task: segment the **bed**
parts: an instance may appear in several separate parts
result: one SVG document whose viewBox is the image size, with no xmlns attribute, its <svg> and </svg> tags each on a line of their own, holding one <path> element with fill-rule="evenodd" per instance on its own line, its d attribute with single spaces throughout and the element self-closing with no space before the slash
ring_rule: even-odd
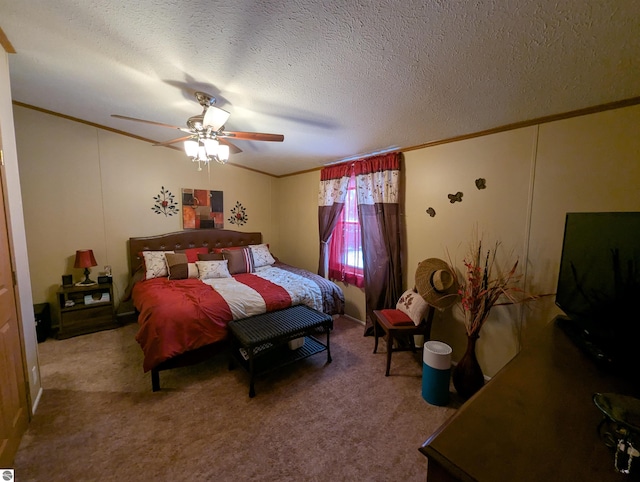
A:
<svg viewBox="0 0 640 482">
<path fill-rule="evenodd" d="M 230 321 L 302 304 L 331 315 L 342 314 L 344 310 L 344 295 L 337 285 L 309 271 L 280 262 L 263 242 L 261 233 L 216 229 L 202 229 L 177 232 L 154 236 L 130 238 L 128 247 L 131 277 L 128 293 L 137 312 L 139 328 L 136 338 L 144 353 L 143 370 L 151 373 L 153 391 L 160 390 L 159 371 L 198 362 L 226 347 L 227 325 Z"/>
</svg>

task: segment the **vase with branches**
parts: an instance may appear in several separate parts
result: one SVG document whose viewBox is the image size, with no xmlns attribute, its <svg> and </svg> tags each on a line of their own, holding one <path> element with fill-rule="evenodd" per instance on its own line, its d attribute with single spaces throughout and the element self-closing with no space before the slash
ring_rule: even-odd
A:
<svg viewBox="0 0 640 482">
<path fill-rule="evenodd" d="M 525 296 L 523 290 L 519 288 L 518 283 L 522 276 L 517 272 L 518 260 L 508 264 L 510 268 L 504 271 L 499 268 L 496 262 L 496 256 L 500 243 L 496 242 L 492 248 L 484 250 L 481 239 L 476 237 L 470 248 L 468 255 L 463 259 L 464 269 L 464 277 L 457 280 L 460 287 L 459 292 L 467 336 L 467 348 L 464 354 L 454 369 L 452 375 L 454 386 L 460 395 L 465 398 L 469 398 L 484 385 L 484 375 L 476 357 L 475 348 L 481 329 L 487 320 L 491 311 L 494 306 L 519 303 L 535 297 Z M 455 269 L 451 265 L 453 273 L 457 276 Z"/>
</svg>

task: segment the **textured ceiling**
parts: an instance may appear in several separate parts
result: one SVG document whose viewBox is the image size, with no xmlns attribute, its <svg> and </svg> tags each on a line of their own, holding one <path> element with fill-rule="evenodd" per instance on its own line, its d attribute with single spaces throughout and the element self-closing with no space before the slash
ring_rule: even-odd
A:
<svg viewBox="0 0 640 482">
<path fill-rule="evenodd" d="M 18 53 L 9 56 L 13 98 L 17 101 L 158 141 L 179 137 L 182 132 L 110 117 L 115 113 L 184 127 L 187 118 L 202 112 L 192 93 L 199 89 L 218 97 L 217 105 L 231 112 L 226 129 L 284 134 L 284 143 L 234 141 L 244 152 L 232 156 L 231 162 L 276 175 L 302 171 L 346 158 L 392 148 L 404 148 L 560 113 L 640 96 L 640 0 L 539 0 L 535 1 L 365 0 L 190 1 L 172 0 L 0 0 L 0 26 Z"/>
</svg>

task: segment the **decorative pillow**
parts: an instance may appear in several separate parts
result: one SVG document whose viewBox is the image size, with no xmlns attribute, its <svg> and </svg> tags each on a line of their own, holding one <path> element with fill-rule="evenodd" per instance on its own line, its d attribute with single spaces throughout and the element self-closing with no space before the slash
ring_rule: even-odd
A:
<svg viewBox="0 0 640 482">
<path fill-rule="evenodd" d="M 181 253 L 177 253 L 173 254 L 169 253 L 165 253 L 165 257 L 168 270 L 169 279 L 175 280 L 179 279 L 198 278 L 198 270 L 195 263 L 189 263 L 187 254 Z"/>
<path fill-rule="evenodd" d="M 144 251 L 142 252 L 145 268 L 145 279 L 150 279 L 169 276 L 165 257 L 165 253 L 174 253 L 174 251 Z"/>
<path fill-rule="evenodd" d="M 188 263 L 195 263 L 198 259 L 198 254 L 204 254 L 208 253 L 208 247 L 198 247 L 196 248 L 189 248 L 182 250 L 177 250 L 176 253 L 182 253 L 186 254 Z"/>
<path fill-rule="evenodd" d="M 226 250 L 230 250 L 228 251 L 235 250 L 239 250 L 244 248 L 241 246 L 229 246 L 231 247 L 213 248 L 211 249 L 211 253 L 221 253 Z"/>
<path fill-rule="evenodd" d="M 261 244 L 259 245 L 250 245 L 249 247 L 252 253 L 254 262 L 254 268 L 258 268 L 264 266 L 275 264 L 275 260 L 271 254 L 269 248 L 267 244 Z"/>
<path fill-rule="evenodd" d="M 197 256 L 199 261 L 206 261 L 223 260 L 224 258 L 222 254 L 223 253 L 208 253 L 204 254 L 200 252 Z"/>
<path fill-rule="evenodd" d="M 217 260 L 213 261 L 197 261 L 196 264 L 198 271 L 198 279 L 203 280 L 217 278 L 227 278 L 231 277 L 227 265 L 228 264 L 227 260 Z"/>
<path fill-rule="evenodd" d="M 228 250 L 224 249 L 222 253 L 225 259 L 228 260 L 228 267 L 230 274 L 250 273 L 254 272 L 254 262 L 251 249 L 247 247 L 247 248 Z"/>
<path fill-rule="evenodd" d="M 416 326 L 420 324 L 428 307 L 427 302 L 419 294 L 412 290 L 406 290 L 397 303 L 396 308 L 408 315 Z"/>
</svg>

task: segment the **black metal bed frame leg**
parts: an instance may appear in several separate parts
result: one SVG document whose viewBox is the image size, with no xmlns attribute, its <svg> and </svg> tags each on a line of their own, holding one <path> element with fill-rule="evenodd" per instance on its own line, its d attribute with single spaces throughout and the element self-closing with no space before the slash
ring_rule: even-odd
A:
<svg viewBox="0 0 640 482">
<path fill-rule="evenodd" d="M 329 325 L 327 325 L 326 333 L 327 337 L 326 336 L 327 356 L 327 363 L 331 363 L 332 359 L 330 349 L 330 333 L 331 329 Z"/>
<path fill-rule="evenodd" d="M 151 372 L 152 387 L 152 391 L 155 392 L 160 390 L 160 386 L 159 371 L 156 369 L 152 369 Z"/>
</svg>

